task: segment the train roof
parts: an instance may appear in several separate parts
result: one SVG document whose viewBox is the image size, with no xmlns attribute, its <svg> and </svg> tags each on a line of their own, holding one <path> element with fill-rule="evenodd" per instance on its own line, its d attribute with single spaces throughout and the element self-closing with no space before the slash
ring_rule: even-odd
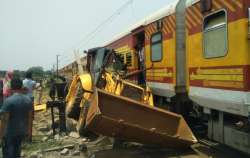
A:
<svg viewBox="0 0 250 158">
<path fill-rule="evenodd" d="M 104 42 L 103 46 L 106 46 L 114 42 L 131 33 L 131 31 L 132 31 L 142 26 L 145 26 L 162 18 L 171 14 L 175 13 L 177 4 L 181 0 L 175 0 L 175 1 L 169 4 L 152 14 L 139 21 L 140 22 L 136 23 L 130 27 L 125 31 L 115 36 L 111 40 Z M 201 0 L 186 0 L 186 7 L 188 7 L 200 1 Z"/>
<path fill-rule="evenodd" d="M 104 42 L 104 44 L 102 45 L 106 46 L 112 43 L 117 40 L 118 40 L 127 35 L 131 33 L 131 31 L 142 26 L 145 26 L 166 16 L 170 15 L 174 13 L 175 13 L 176 6 L 179 0 L 175 0 L 174 2 L 169 4 L 156 12 L 148 16 L 141 20 L 137 23 L 128 28 L 127 30 L 115 36 L 115 37 L 108 41 Z"/>
</svg>

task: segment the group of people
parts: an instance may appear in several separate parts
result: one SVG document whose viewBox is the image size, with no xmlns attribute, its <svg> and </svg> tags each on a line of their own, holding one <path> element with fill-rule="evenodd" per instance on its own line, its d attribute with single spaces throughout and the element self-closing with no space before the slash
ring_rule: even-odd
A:
<svg viewBox="0 0 250 158">
<path fill-rule="evenodd" d="M 8 119 L 2 140 L 2 152 L 4 158 L 16 158 L 20 157 L 21 153 L 21 144 L 24 139 L 28 138 L 27 140 L 31 141 L 32 129 L 32 122 L 34 115 L 34 109 L 33 107 L 34 97 L 32 92 L 36 85 L 36 82 L 32 80 L 32 72 L 27 72 L 24 80 L 14 76 L 13 72 L 9 71 L 11 72 L 7 72 L 3 81 L 3 103 L 0 109 L 0 116 L 8 114 Z"/>
</svg>

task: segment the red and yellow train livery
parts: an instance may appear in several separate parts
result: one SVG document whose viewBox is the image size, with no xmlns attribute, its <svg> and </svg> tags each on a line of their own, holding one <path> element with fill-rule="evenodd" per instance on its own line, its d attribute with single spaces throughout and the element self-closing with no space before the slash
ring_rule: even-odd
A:
<svg viewBox="0 0 250 158">
<path fill-rule="evenodd" d="M 120 54 L 129 71 L 149 69 L 146 73 L 142 73 L 132 80 L 141 84 L 146 84 L 151 88 L 156 100 L 157 104 L 166 103 L 170 103 L 171 109 L 186 116 L 192 113 L 198 118 L 207 120 L 207 130 L 209 138 L 230 146 L 247 153 L 250 154 L 250 50 L 250 0 L 179 0 L 168 5 L 154 14 L 140 21 L 125 32 L 116 37 L 112 40 L 104 44 L 104 46 L 114 49 Z M 238 122 L 241 122 L 241 127 L 234 125 Z"/>
<path fill-rule="evenodd" d="M 250 59 L 249 16 L 250 0 L 178 0 L 146 18 L 141 21 L 127 31 L 104 45 L 116 50 L 127 64 L 130 71 L 151 68 L 133 80 L 139 83 L 146 83 L 152 90 L 157 99 L 156 101 L 164 102 L 165 100 L 174 102 L 174 111 L 187 115 L 190 109 L 190 99 L 192 102 L 191 109 L 195 109 L 199 116 L 208 116 L 208 136 L 212 139 L 243 151 L 249 154 L 250 140 L 250 134 L 236 128 L 234 124 L 239 121 L 245 122 L 247 127 L 247 119 L 250 115 Z"/>
</svg>

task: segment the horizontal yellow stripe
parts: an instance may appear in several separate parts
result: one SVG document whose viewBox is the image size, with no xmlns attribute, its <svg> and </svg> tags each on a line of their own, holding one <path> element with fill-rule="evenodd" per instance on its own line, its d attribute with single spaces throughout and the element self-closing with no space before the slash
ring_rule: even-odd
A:
<svg viewBox="0 0 250 158">
<path fill-rule="evenodd" d="M 203 75 L 197 74 L 199 75 L 191 74 L 190 76 L 190 80 L 209 80 L 224 81 L 243 81 L 244 77 L 243 79 L 243 75 Z"/>
<path fill-rule="evenodd" d="M 149 79 L 154 80 L 163 81 L 165 79 L 162 77 L 147 77 L 147 79 L 148 79 L 151 80 Z"/>
<path fill-rule="evenodd" d="M 114 50 L 120 53 L 125 53 L 131 51 L 131 49 L 128 45 L 121 47 L 120 47 Z"/>
<path fill-rule="evenodd" d="M 205 81 L 207 80 L 203 81 L 203 85 L 206 86 L 222 87 L 229 88 L 244 88 L 244 83 L 242 82 L 230 82 L 216 81 Z"/>
<path fill-rule="evenodd" d="M 161 69 L 157 69 L 149 70 L 146 72 L 155 73 L 160 73 L 158 72 L 165 73 L 169 71 L 165 68 Z"/>
<path fill-rule="evenodd" d="M 147 76 L 151 76 L 164 77 L 173 77 L 173 73 L 169 72 L 171 73 L 146 73 Z"/>
<path fill-rule="evenodd" d="M 227 75 L 225 74 L 229 75 L 231 74 L 232 75 L 237 75 L 235 74 L 240 75 L 244 74 L 243 73 L 243 69 L 241 68 L 237 68 L 233 69 L 199 69 L 197 70 L 197 74 L 201 74 L 205 75 L 208 74 L 212 74 Z"/>
</svg>

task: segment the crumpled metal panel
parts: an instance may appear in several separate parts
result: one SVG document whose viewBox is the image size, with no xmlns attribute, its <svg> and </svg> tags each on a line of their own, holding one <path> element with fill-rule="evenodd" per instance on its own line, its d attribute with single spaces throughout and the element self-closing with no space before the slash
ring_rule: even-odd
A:
<svg viewBox="0 0 250 158">
<path fill-rule="evenodd" d="M 100 134 L 108 136 L 115 137 L 129 141 L 132 141 L 147 144 L 153 144 L 158 145 L 164 147 L 179 148 L 188 147 L 193 144 L 197 142 L 197 140 L 181 115 L 166 111 L 155 107 L 151 107 L 145 104 L 124 97 L 111 94 L 99 89 L 97 89 L 91 101 L 91 104 L 87 116 L 86 125 L 87 129 Z"/>
</svg>

